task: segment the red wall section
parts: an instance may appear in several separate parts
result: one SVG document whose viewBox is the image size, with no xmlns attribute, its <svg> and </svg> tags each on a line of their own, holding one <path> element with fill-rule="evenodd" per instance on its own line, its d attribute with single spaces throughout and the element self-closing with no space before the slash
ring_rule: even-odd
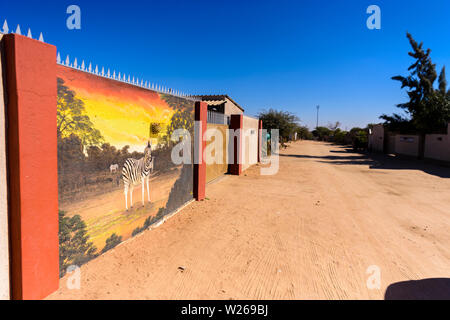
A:
<svg viewBox="0 0 450 320">
<path fill-rule="evenodd" d="M 233 175 L 240 175 L 242 172 L 242 145 L 243 115 L 241 114 L 232 114 L 230 120 L 230 129 L 235 130 L 241 129 L 239 136 L 234 138 L 235 140 L 233 144 L 234 146 L 233 159 L 233 163 L 229 164 L 229 173 Z"/>
<path fill-rule="evenodd" d="M 56 47 L 19 35 L 10 34 L 4 36 L 6 57 L 7 115 L 8 157 L 10 206 L 10 226 L 12 293 L 13 299 L 41 299 L 57 289 L 59 284 L 58 204 L 57 171 L 56 108 L 57 101 L 56 80 Z"/>
</svg>

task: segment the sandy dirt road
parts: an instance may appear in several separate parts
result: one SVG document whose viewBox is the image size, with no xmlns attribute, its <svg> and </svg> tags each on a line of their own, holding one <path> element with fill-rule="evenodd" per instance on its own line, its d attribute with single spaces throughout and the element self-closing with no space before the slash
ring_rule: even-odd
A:
<svg viewBox="0 0 450 320">
<path fill-rule="evenodd" d="M 67 290 L 67 276 L 60 281 L 60 290 L 47 298 L 54 299 L 342 299 L 383 299 L 388 288 L 389 298 L 421 297 L 420 294 L 450 293 L 450 169 L 421 164 L 415 161 L 391 160 L 383 156 L 372 159 L 362 155 L 348 152 L 342 147 L 314 142 L 297 142 L 281 152 L 279 173 L 272 176 L 260 176 L 260 166 L 253 166 L 240 177 L 228 176 L 206 187 L 208 200 L 191 204 L 158 228 L 145 232 L 81 267 L 81 290 Z M 379 268 L 381 279 L 381 289 L 369 289 L 366 282 L 370 275 L 366 273 L 370 265 Z M 398 282 L 441 277 L 434 281 L 435 288 L 418 289 Z"/>
</svg>

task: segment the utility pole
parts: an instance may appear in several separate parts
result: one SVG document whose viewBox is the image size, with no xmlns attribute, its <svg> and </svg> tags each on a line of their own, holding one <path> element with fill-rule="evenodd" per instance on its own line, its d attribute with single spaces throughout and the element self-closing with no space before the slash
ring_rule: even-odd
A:
<svg viewBox="0 0 450 320">
<path fill-rule="evenodd" d="M 319 111 L 320 107 L 318 104 L 316 108 L 317 108 L 317 115 L 316 130 L 318 128 L 319 120 Z"/>
</svg>

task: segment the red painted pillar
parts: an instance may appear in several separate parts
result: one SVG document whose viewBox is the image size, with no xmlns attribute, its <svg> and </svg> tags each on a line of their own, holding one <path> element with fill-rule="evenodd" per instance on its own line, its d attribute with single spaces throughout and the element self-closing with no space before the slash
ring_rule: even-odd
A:
<svg viewBox="0 0 450 320">
<path fill-rule="evenodd" d="M 242 172 L 242 151 L 243 143 L 242 145 L 243 134 L 242 130 L 243 130 L 243 114 L 235 114 L 231 115 L 229 128 L 233 130 L 236 135 L 232 136 L 233 131 L 230 132 L 230 137 L 234 140 L 231 142 L 234 147 L 232 156 L 234 160 L 229 165 L 229 173 L 233 175 L 240 175 Z"/>
<path fill-rule="evenodd" d="M 7 105 L 7 114 L 8 126 L 7 130 L 10 210 L 9 215 L 11 263 L 11 295 L 13 299 L 42 299 L 59 288 L 58 202 L 56 114 L 57 106 L 56 67 L 56 47 L 20 35 L 8 34 L 3 37 L 5 50 Z"/>
<path fill-rule="evenodd" d="M 262 120 L 259 120 L 258 131 L 258 156 L 257 160 L 259 164 L 261 161 L 262 143 Z"/>
<path fill-rule="evenodd" d="M 204 133 L 207 128 L 207 106 L 206 102 L 200 101 L 195 102 L 195 112 L 196 130 L 194 140 L 195 138 L 195 144 L 194 151 L 196 154 L 194 157 L 194 196 L 197 201 L 204 200 L 206 195 L 206 163 L 204 157 L 203 157 L 206 146 L 206 141 L 204 138 Z"/>
</svg>

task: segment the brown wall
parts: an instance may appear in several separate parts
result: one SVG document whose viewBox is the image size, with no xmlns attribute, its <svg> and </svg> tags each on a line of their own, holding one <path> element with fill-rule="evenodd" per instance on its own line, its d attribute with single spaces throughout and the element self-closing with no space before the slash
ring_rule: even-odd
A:
<svg viewBox="0 0 450 320">
<path fill-rule="evenodd" d="M 227 146 L 228 136 L 228 125 L 217 124 L 213 124 L 207 123 L 207 129 L 218 130 L 222 136 L 222 143 L 220 144 L 215 142 L 215 138 L 211 138 L 207 143 L 206 149 L 214 147 L 216 151 L 212 152 L 206 152 L 205 156 L 206 158 L 206 181 L 207 183 L 227 173 L 228 169 L 227 154 L 228 150 Z M 216 156 L 218 148 L 221 148 L 222 156 L 221 163 L 216 163 Z"/>
</svg>

